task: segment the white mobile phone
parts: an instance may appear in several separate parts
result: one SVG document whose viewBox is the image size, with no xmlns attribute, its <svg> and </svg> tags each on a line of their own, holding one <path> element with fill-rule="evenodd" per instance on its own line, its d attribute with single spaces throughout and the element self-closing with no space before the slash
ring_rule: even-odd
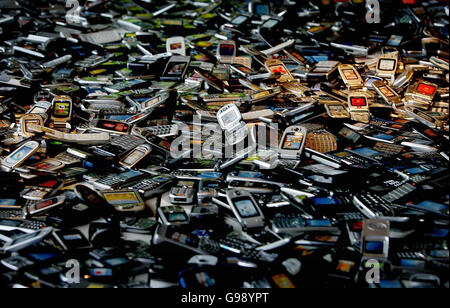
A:
<svg viewBox="0 0 450 308">
<path fill-rule="evenodd" d="M 302 152 L 304 148 L 307 132 L 307 128 L 300 126 L 289 126 L 284 132 L 279 147 L 279 152 L 280 158 L 289 159 L 298 159 Z"/>
<path fill-rule="evenodd" d="M 364 220 L 363 229 L 363 241 L 362 245 L 363 255 L 364 258 L 372 258 L 387 259 L 389 251 L 389 242 L 390 224 L 389 220 L 375 219 Z"/>
<path fill-rule="evenodd" d="M 236 105 L 232 104 L 228 104 L 222 108 L 217 112 L 217 119 L 222 129 L 225 130 L 229 131 L 238 126 L 242 119 L 242 117 L 241 113 Z"/>
<path fill-rule="evenodd" d="M 176 55 L 186 56 L 186 52 L 185 41 L 184 37 L 178 36 L 176 37 L 172 37 L 167 39 L 166 44 L 166 51 L 171 54 Z"/>
<path fill-rule="evenodd" d="M 148 155 L 148 154 L 152 152 L 152 149 L 150 145 L 141 145 L 133 150 L 127 155 L 119 162 L 121 165 L 127 168 L 132 168 Z"/>
<path fill-rule="evenodd" d="M 239 222 L 243 227 L 247 229 L 263 227 L 265 223 L 265 218 L 258 204 L 254 198 L 251 193 L 239 190 L 229 190 L 226 195 L 229 204 L 232 210 Z"/>
<path fill-rule="evenodd" d="M 20 166 L 22 164 L 31 156 L 35 153 L 37 152 L 40 147 L 40 143 L 36 141 L 29 141 L 20 147 L 4 159 L 1 164 L 3 169 L 7 171 L 11 171 L 10 170 Z"/>
</svg>

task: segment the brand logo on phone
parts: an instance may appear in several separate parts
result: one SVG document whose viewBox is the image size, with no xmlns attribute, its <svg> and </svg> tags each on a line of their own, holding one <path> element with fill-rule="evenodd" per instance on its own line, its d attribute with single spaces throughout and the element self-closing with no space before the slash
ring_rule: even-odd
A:
<svg viewBox="0 0 450 308">
<path fill-rule="evenodd" d="M 66 8 L 70 8 L 67 13 L 65 17 L 66 17 L 66 22 L 69 24 L 77 24 L 81 23 L 80 14 L 80 5 L 78 1 L 76 0 L 67 0 L 66 3 Z"/>
<path fill-rule="evenodd" d="M 381 22 L 380 13 L 380 5 L 379 0 L 366 0 L 367 13 L 366 16 L 366 22 L 370 24 L 375 23 L 379 23 Z"/>
</svg>

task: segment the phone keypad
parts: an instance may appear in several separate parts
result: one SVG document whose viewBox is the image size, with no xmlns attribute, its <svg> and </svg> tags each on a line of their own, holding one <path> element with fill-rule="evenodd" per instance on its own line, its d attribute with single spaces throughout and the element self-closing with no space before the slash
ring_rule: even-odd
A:
<svg viewBox="0 0 450 308">
<path fill-rule="evenodd" d="M 383 200 L 384 199 L 388 202 L 394 202 L 406 196 L 416 190 L 416 187 L 409 183 L 407 183 L 402 185 L 394 190 L 383 196 Z"/>
<path fill-rule="evenodd" d="M 376 215 L 387 216 L 388 216 L 392 215 L 393 211 L 391 206 L 391 202 L 386 201 L 385 199 L 379 196 L 372 193 L 365 193 L 354 196 L 357 204 L 356 204 L 359 209 L 358 203 L 362 204 L 372 212 Z"/>
<path fill-rule="evenodd" d="M 127 135 L 121 135 L 117 136 L 112 136 L 111 139 L 111 145 L 119 147 L 125 150 L 126 151 L 128 151 L 137 147 L 145 143 L 145 142 L 146 141 L 141 138 L 133 136 Z"/>
</svg>

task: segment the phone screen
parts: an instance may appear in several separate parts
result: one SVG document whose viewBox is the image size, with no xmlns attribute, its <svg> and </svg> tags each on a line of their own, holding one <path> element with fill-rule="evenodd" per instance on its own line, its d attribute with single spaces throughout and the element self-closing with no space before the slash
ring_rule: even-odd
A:
<svg viewBox="0 0 450 308">
<path fill-rule="evenodd" d="M 279 22 L 278 20 L 272 19 L 264 23 L 262 27 L 265 28 L 270 29 L 276 26 Z"/>
<path fill-rule="evenodd" d="M 231 21 L 231 23 L 238 26 L 242 24 L 248 20 L 248 17 L 240 15 L 241 16 L 238 16 Z"/>
<path fill-rule="evenodd" d="M 160 102 L 161 98 L 159 96 L 157 97 L 142 103 L 141 106 L 142 109 L 148 108 L 149 107 Z"/>
<path fill-rule="evenodd" d="M 278 65 L 270 67 L 270 70 L 273 75 L 283 75 L 287 74 L 287 71 L 285 67 L 281 65 Z"/>
<path fill-rule="evenodd" d="M 230 109 L 230 110 L 224 113 L 221 117 L 223 124 L 226 127 L 235 122 L 238 120 L 239 120 L 239 116 L 235 111 L 234 109 Z"/>
<path fill-rule="evenodd" d="M 70 102 L 57 102 L 55 103 L 54 112 L 54 116 L 57 117 L 64 118 L 70 115 Z"/>
<path fill-rule="evenodd" d="M 106 129 L 106 130 L 124 133 L 129 131 L 129 127 L 130 126 L 124 123 L 104 121 L 99 121 L 98 124 L 98 128 Z"/>
<path fill-rule="evenodd" d="M 379 91 L 384 95 L 389 98 L 390 97 L 394 97 L 395 95 L 390 89 L 384 86 L 383 86 L 379 88 Z"/>
<path fill-rule="evenodd" d="M 137 196 L 136 196 L 135 192 L 131 191 L 127 192 L 108 192 L 103 194 L 105 198 L 108 203 L 114 206 L 118 206 L 126 204 L 126 205 L 135 204 L 139 204 L 141 203 Z"/>
<path fill-rule="evenodd" d="M 169 77 L 181 77 L 184 71 L 187 64 L 186 62 L 171 62 L 167 68 L 165 75 Z"/>
<path fill-rule="evenodd" d="M 300 133 L 296 132 L 298 133 L 287 133 L 284 140 L 282 148 L 284 150 L 300 150 L 300 148 L 301 148 L 304 136 L 304 134 Z"/>
<path fill-rule="evenodd" d="M 234 56 L 235 52 L 235 45 L 231 44 L 221 44 L 219 48 L 219 52 L 221 56 Z"/>
<path fill-rule="evenodd" d="M 176 43 L 174 43 L 170 44 L 170 50 L 177 50 L 182 48 L 182 43 L 178 42 Z"/>
<path fill-rule="evenodd" d="M 244 218 L 248 218 L 260 216 L 259 213 L 252 200 L 248 198 L 244 198 L 236 201 L 234 203 L 238 211 L 240 216 Z"/>
<path fill-rule="evenodd" d="M 362 97 L 352 97 L 350 100 L 352 106 L 357 107 L 362 107 L 367 106 L 367 103 L 366 98 Z"/>
<path fill-rule="evenodd" d="M 380 70 L 387 71 L 391 71 L 395 69 L 396 61 L 397 60 L 391 59 L 382 59 L 379 61 L 378 68 Z"/>
<path fill-rule="evenodd" d="M 167 215 L 167 220 L 172 223 L 175 222 L 184 222 L 188 220 L 188 219 L 185 213 L 170 213 L 168 214 Z"/>
<path fill-rule="evenodd" d="M 344 72 L 343 73 L 346 79 L 349 80 L 357 80 L 359 79 L 354 70 L 352 69 L 346 69 L 342 71 Z"/>
<path fill-rule="evenodd" d="M 383 252 L 384 245 L 383 242 L 375 241 L 366 241 L 365 244 L 365 252 L 373 254 L 382 254 Z"/>
<path fill-rule="evenodd" d="M 421 93 L 419 94 L 430 95 L 434 95 L 432 94 L 436 91 L 436 87 L 429 85 L 421 83 L 420 83 L 417 88 L 417 92 Z"/>
</svg>

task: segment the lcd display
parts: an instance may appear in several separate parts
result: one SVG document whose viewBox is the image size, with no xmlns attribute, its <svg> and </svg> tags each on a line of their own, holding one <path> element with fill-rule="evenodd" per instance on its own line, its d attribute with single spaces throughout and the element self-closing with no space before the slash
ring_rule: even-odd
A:
<svg viewBox="0 0 450 308">
<path fill-rule="evenodd" d="M 219 48 L 219 52 L 221 56 L 227 56 L 231 57 L 235 55 L 235 45 L 229 44 L 221 44 Z"/>
<path fill-rule="evenodd" d="M 378 69 L 384 71 L 392 71 L 395 69 L 397 61 L 394 59 L 381 59 L 378 64 Z"/>
<path fill-rule="evenodd" d="M 283 75 L 287 74 L 287 71 L 285 67 L 280 65 L 276 65 L 278 66 L 274 66 L 270 67 L 271 73 L 275 75 Z"/>
<path fill-rule="evenodd" d="M 389 98 L 390 97 L 394 97 L 395 95 L 389 88 L 385 87 L 380 87 L 379 90 L 384 95 Z"/>
<path fill-rule="evenodd" d="M 287 150 L 300 150 L 301 148 L 304 137 L 305 136 L 301 133 L 290 133 L 286 134 L 283 144 L 282 149 Z"/>
<path fill-rule="evenodd" d="M 352 106 L 357 107 L 362 107 L 367 106 L 367 102 L 365 97 L 354 97 L 350 99 L 351 103 Z"/>
<path fill-rule="evenodd" d="M 170 45 L 170 50 L 174 50 L 181 49 L 182 47 L 182 43 L 174 43 Z"/>
<path fill-rule="evenodd" d="M 349 80 L 357 80 L 359 79 L 355 71 L 351 69 L 346 69 L 342 71 L 344 72 L 343 73 L 346 79 Z"/>
<path fill-rule="evenodd" d="M 239 120 L 239 116 L 235 110 L 234 109 L 230 109 L 230 111 L 224 113 L 221 118 L 223 123 L 224 127 L 228 127 L 231 124 Z"/>
<path fill-rule="evenodd" d="M 244 16 L 240 15 L 242 16 L 238 16 L 231 21 L 231 23 L 238 26 L 242 24 L 247 21 L 248 17 Z"/>
<path fill-rule="evenodd" d="M 417 92 L 419 92 L 421 94 L 428 95 L 430 96 L 434 94 L 436 90 L 436 86 L 435 88 L 434 86 L 421 83 L 420 83 L 417 88 Z"/>
<path fill-rule="evenodd" d="M 186 62 L 174 62 L 169 64 L 171 65 L 167 68 L 166 75 L 172 77 L 177 76 L 181 77 L 184 71 L 187 64 Z"/>
<path fill-rule="evenodd" d="M 382 254 L 383 252 L 384 245 L 383 242 L 373 241 L 369 241 L 365 242 L 365 250 L 367 253 L 376 254 Z"/>
<path fill-rule="evenodd" d="M 175 222 L 184 222 L 188 220 L 186 214 L 182 213 L 170 213 L 168 214 L 167 215 L 167 220 L 172 223 Z"/>
<path fill-rule="evenodd" d="M 240 216 L 244 218 L 248 218 L 260 216 L 257 209 L 253 203 L 254 202 L 250 199 L 245 198 L 234 202 L 235 206 L 238 211 Z"/>
<path fill-rule="evenodd" d="M 69 116 L 70 114 L 70 102 L 57 102 L 55 103 L 54 112 L 54 116 L 64 118 Z"/>
<path fill-rule="evenodd" d="M 103 194 L 105 198 L 108 203 L 114 206 L 137 204 L 141 203 L 141 202 L 138 198 L 135 193 L 131 191 L 126 191 L 128 192 L 107 192 Z"/>
</svg>

